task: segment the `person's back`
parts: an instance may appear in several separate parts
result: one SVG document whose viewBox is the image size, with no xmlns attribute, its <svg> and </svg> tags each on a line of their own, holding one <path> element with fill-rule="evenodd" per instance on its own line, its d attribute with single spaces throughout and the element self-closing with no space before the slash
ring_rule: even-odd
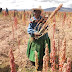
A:
<svg viewBox="0 0 72 72">
<path fill-rule="evenodd" d="M 8 16 L 8 9 L 6 7 L 6 12 Z"/>
</svg>

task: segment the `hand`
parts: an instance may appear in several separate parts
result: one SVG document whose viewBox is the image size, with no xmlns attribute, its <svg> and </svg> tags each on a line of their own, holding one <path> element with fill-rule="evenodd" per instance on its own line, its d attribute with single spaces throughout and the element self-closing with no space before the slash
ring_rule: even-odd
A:
<svg viewBox="0 0 72 72">
<path fill-rule="evenodd" d="M 35 20 L 35 22 L 38 22 L 40 20 Z"/>
<path fill-rule="evenodd" d="M 39 21 L 37 20 L 33 20 L 33 23 L 37 23 Z"/>
<path fill-rule="evenodd" d="M 34 33 L 35 37 L 40 36 L 40 33 L 38 32 L 36 32 Z"/>
</svg>

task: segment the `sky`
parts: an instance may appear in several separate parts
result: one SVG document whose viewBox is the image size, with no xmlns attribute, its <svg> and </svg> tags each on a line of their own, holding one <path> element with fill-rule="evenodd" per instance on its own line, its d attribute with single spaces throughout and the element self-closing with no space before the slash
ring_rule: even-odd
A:
<svg viewBox="0 0 72 72">
<path fill-rule="evenodd" d="M 40 5 L 42 9 L 53 7 L 58 7 L 60 5 L 58 4 L 63 4 L 63 7 L 70 8 L 72 8 L 72 0 L 0 0 L 0 8 L 1 6 L 4 10 L 5 8 L 12 9 L 27 9 L 38 8 Z"/>
</svg>

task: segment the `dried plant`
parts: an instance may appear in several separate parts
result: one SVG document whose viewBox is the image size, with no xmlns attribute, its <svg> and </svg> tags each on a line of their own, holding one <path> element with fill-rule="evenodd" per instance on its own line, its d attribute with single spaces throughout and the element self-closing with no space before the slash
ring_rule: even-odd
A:
<svg viewBox="0 0 72 72">
<path fill-rule="evenodd" d="M 15 29 L 17 29 L 17 25 L 18 23 L 16 15 L 14 18 L 14 23 Z"/>
<path fill-rule="evenodd" d="M 66 18 L 66 12 L 64 12 L 63 21 L 62 26 L 64 26 Z"/>
<path fill-rule="evenodd" d="M 62 71 L 62 68 L 64 63 L 66 59 L 65 54 L 66 56 L 65 52 L 66 54 L 66 39 L 65 37 L 62 44 L 62 48 L 60 48 L 59 57 L 59 71 L 63 72 Z"/>
<path fill-rule="evenodd" d="M 49 24 L 50 20 L 58 11 L 59 9 L 60 11 L 60 7 L 61 8 L 63 4 L 60 4 L 52 13 L 46 22 L 42 27 L 40 31 L 39 32 L 40 34 L 42 30 Z"/>
<path fill-rule="evenodd" d="M 22 20 L 25 26 L 26 22 L 26 13 L 25 10 L 22 16 Z"/>
<path fill-rule="evenodd" d="M 46 58 L 45 60 L 46 57 L 44 55 L 43 60 L 43 72 L 46 72 Z"/>
<path fill-rule="evenodd" d="M 38 54 L 36 50 L 35 53 L 35 64 L 36 72 L 37 72 L 38 66 Z"/>
<path fill-rule="evenodd" d="M 48 71 L 49 63 L 49 53 L 48 44 L 46 44 L 45 53 L 45 54 L 43 58 L 43 72 L 47 72 Z"/>
<path fill-rule="evenodd" d="M 55 47 L 55 42 L 53 38 L 53 42 L 52 49 L 50 56 L 50 60 L 52 69 L 52 72 L 56 71 L 55 70 L 55 66 L 56 64 L 55 63 L 55 58 L 56 60 L 55 56 L 56 58 L 56 54 L 55 50 L 56 52 Z"/>
<path fill-rule="evenodd" d="M 12 24 L 12 28 L 13 36 L 13 41 L 14 39 L 14 26 Z"/>
<path fill-rule="evenodd" d="M 62 70 L 62 72 L 67 72 L 67 63 L 64 63 Z"/>
<path fill-rule="evenodd" d="M 67 72 L 71 72 L 71 59 L 69 58 L 67 58 Z"/>
<path fill-rule="evenodd" d="M 16 72 L 14 60 L 14 56 L 13 53 L 12 48 L 10 48 L 9 55 L 10 60 L 10 64 L 11 72 Z"/>
</svg>

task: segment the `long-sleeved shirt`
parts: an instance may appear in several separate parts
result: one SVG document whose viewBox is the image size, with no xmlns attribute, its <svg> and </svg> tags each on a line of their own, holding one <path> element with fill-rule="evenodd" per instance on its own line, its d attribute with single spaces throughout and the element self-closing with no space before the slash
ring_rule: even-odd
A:
<svg viewBox="0 0 72 72">
<path fill-rule="evenodd" d="M 38 26 L 36 27 L 36 31 L 34 28 L 37 24 L 38 23 L 33 21 L 38 20 L 40 20 L 42 18 L 41 15 L 39 19 L 37 19 L 34 17 L 31 18 L 30 21 L 27 32 L 29 33 L 31 37 L 34 37 L 34 32 L 37 32 L 38 28 Z"/>
</svg>

